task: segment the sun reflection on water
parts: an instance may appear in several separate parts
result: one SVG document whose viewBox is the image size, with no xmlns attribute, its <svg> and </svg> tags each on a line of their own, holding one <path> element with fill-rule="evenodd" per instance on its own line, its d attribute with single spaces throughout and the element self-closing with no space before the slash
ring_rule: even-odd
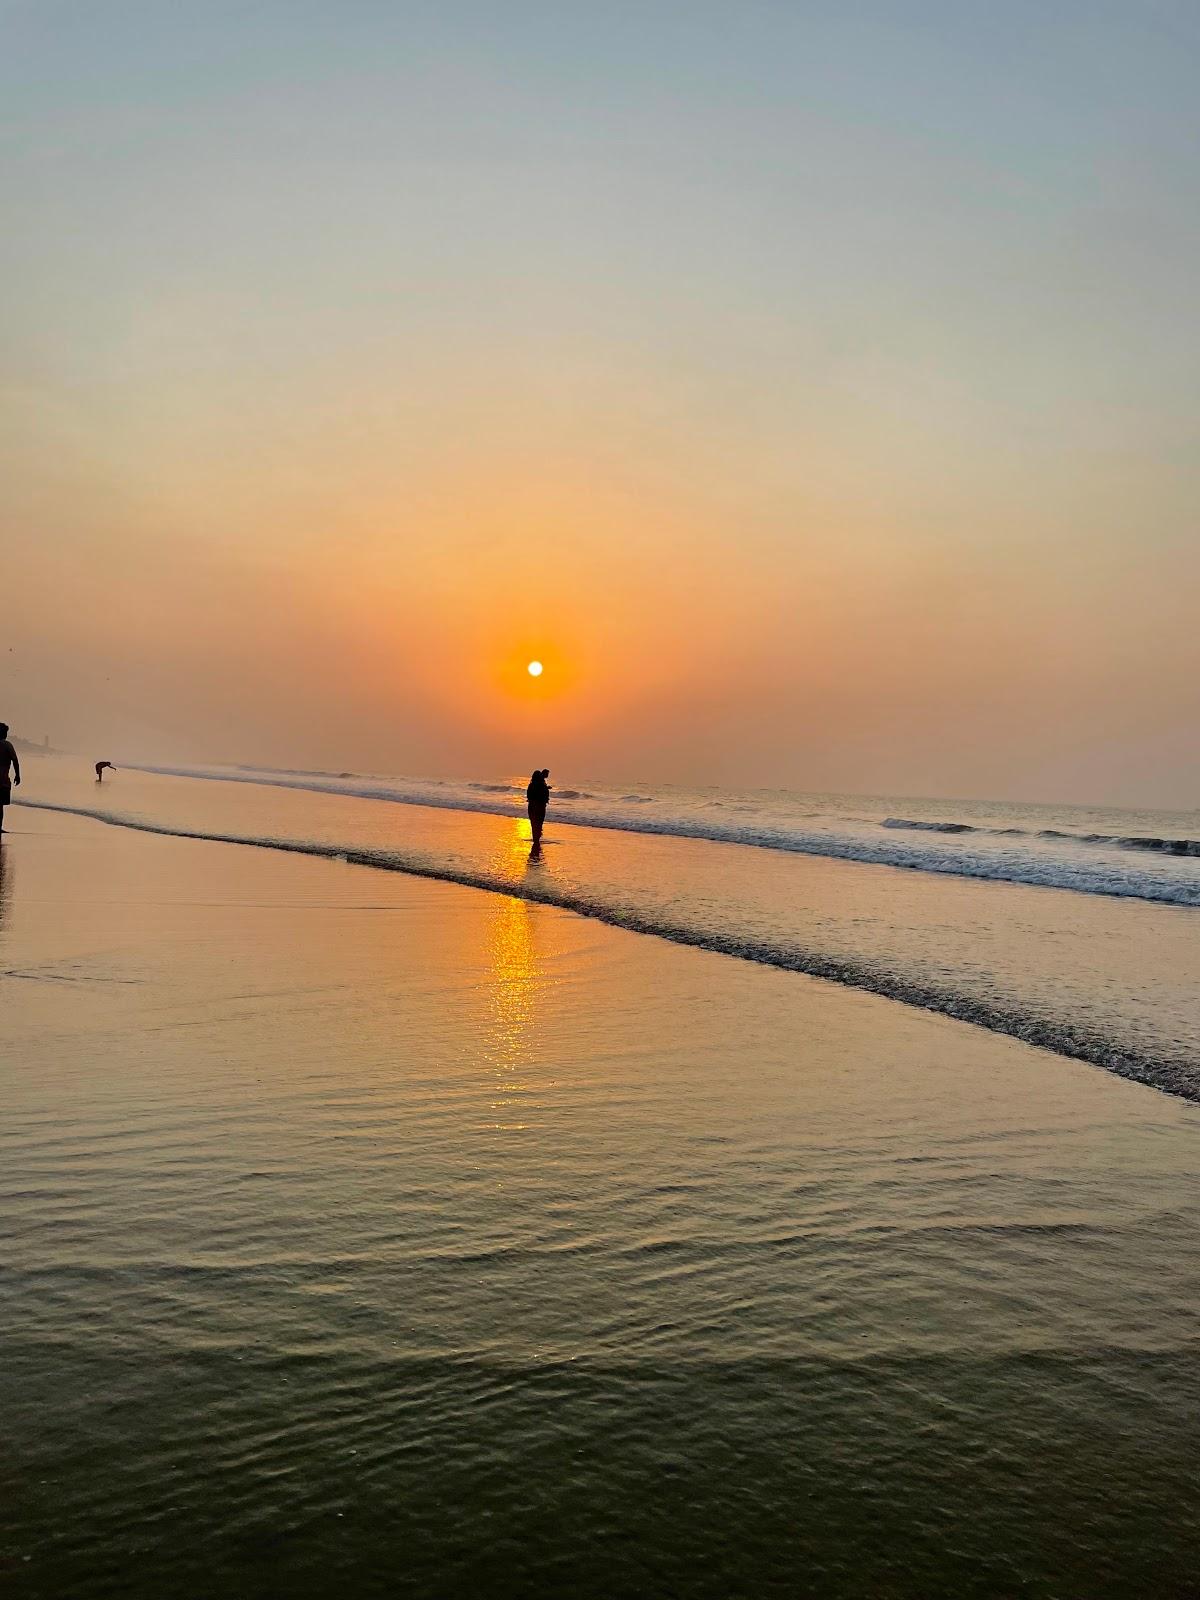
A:
<svg viewBox="0 0 1200 1600">
<path fill-rule="evenodd" d="M 498 1119 L 494 1127 L 515 1130 L 526 1127 L 526 1122 L 506 1120 L 524 1101 L 532 1086 L 522 1077 L 532 1058 L 537 1006 L 542 976 L 533 930 L 534 908 L 519 898 L 499 897 L 489 928 L 488 951 L 491 964 L 489 1006 L 490 1053 L 497 1097 L 491 1102 Z"/>
</svg>

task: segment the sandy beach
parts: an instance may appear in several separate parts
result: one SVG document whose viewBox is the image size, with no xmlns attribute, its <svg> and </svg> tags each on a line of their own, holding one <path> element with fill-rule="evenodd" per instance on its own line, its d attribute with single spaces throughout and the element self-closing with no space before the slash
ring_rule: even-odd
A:
<svg viewBox="0 0 1200 1600">
<path fill-rule="evenodd" d="M 812 979 L 609 928 L 556 907 L 332 861 L 143 833 L 18 806 L 2 856 L 0 991 L 5 1037 L 2 1209 L 6 1297 L 0 1368 L 5 1428 L 2 1567 L 7 1592 L 25 1596 L 188 1593 L 202 1568 L 206 1595 L 352 1594 L 1186 1594 L 1200 1543 L 1193 1465 L 1200 1432 L 1196 1342 L 1199 1113 L 1186 1103 L 1004 1037 Z"/>
</svg>

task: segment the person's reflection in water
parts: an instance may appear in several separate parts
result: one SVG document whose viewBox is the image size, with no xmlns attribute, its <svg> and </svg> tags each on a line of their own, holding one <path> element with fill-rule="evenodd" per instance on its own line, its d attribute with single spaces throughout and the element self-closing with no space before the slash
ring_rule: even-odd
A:
<svg viewBox="0 0 1200 1600">
<path fill-rule="evenodd" d="M 550 792 L 548 783 L 549 769 L 535 769 L 527 787 L 527 800 L 531 829 L 532 842 L 531 859 L 540 858 L 541 840 Z"/>
</svg>

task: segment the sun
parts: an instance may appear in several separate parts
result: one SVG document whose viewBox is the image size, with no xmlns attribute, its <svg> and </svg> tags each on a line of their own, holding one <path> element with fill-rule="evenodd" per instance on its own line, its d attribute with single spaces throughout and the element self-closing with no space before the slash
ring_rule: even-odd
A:
<svg viewBox="0 0 1200 1600">
<path fill-rule="evenodd" d="M 543 664 L 537 660 L 533 660 L 528 663 L 527 671 L 531 677 L 539 677 L 543 671 Z"/>
</svg>

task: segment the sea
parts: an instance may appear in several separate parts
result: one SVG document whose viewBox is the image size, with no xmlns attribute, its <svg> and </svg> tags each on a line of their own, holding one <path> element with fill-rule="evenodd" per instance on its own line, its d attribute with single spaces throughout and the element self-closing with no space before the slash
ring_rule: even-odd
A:
<svg viewBox="0 0 1200 1600">
<path fill-rule="evenodd" d="M 545 849 L 530 860 L 527 832 L 470 827 L 472 816 L 524 817 L 525 776 L 466 779 L 229 766 L 154 767 L 130 771 L 59 805 L 128 826 L 337 857 L 371 867 L 437 878 L 557 905 L 623 928 L 850 985 L 1000 1032 L 1194 1100 L 1200 1098 L 1200 813 L 970 800 L 827 794 L 555 778 Z"/>
<path fill-rule="evenodd" d="M 120 768 L 98 783 L 84 761 L 31 757 L 0 848 L 0 1583 L 5 1600 L 549 1600 L 720 1600 L 817 1595 L 835 1600 L 1193 1600 L 1200 1563 L 1200 920 L 1197 814 L 604 783 L 557 772 L 542 849 L 532 850 L 522 777 L 426 778 L 219 766 Z"/>
</svg>

